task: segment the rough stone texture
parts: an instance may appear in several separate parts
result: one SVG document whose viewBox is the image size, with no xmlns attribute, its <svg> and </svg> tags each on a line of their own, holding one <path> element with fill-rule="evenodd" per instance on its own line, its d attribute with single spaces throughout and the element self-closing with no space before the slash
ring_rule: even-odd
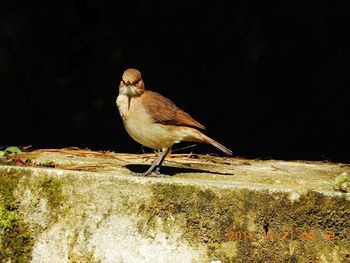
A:
<svg viewBox="0 0 350 263">
<path fill-rule="evenodd" d="M 133 155 L 62 149 L 36 151 L 13 156 L 8 160 L 2 159 L 0 169 L 0 262 L 121 262 L 343 262 L 350 262 L 350 194 L 334 190 L 334 179 L 342 173 L 350 174 L 350 165 L 316 162 L 290 162 L 270 160 L 250 160 L 191 155 L 173 155 L 167 158 L 163 172 L 172 176 L 156 178 L 135 177 L 131 171 L 143 171 L 156 155 Z"/>
</svg>

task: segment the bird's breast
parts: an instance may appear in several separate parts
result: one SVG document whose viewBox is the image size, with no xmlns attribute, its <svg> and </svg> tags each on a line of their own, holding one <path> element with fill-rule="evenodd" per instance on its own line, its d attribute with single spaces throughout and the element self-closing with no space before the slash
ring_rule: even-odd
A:
<svg viewBox="0 0 350 263">
<path fill-rule="evenodd" d="M 130 103 L 128 97 L 124 95 L 119 95 L 117 99 L 117 105 L 121 116 L 124 122 L 124 125 L 128 128 L 139 128 L 143 126 L 147 126 L 152 125 L 153 121 L 149 115 L 146 111 L 142 104 L 140 97 L 137 97 L 131 98 Z"/>
<path fill-rule="evenodd" d="M 117 105 L 124 124 L 126 130 L 131 137 L 136 141 L 141 144 L 154 149 L 159 149 L 167 147 L 174 144 L 165 138 L 169 135 L 166 128 L 159 124 L 155 123 L 151 117 L 147 112 L 143 105 L 140 97 L 131 98 L 130 104 L 128 106 L 128 97 L 124 95 L 119 95 L 117 99 Z"/>
<path fill-rule="evenodd" d="M 126 130 L 131 137 L 136 141 L 141 144 L 154 149 L 159 149 L 171 147 L 174 143 L 178 143 L 185 137 L 189 134 L 187 130 L 192 130 L 191 128 L 174 126 L 175 125 L 166 125 L 155 122 L 145 108 L 140 97 L 131 98 L 130 105 L 128 105 L 128 97 L 124 95 L 119 95 L 116 102 Z"/>
</svg>

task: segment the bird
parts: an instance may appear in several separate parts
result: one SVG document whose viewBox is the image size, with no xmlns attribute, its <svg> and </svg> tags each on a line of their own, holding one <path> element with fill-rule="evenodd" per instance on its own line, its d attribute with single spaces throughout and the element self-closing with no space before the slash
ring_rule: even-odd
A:
<svg viewBox="0 0 350 263">
<path fill-rule="evenodd" d="M 232 151 L 206 135 L 202 132 L 206 128 L 195 120 L 187 113 L 178 107 L 169 99 L 156 92 L 146 89 L 141 73 L 138 69 L 130 68 L 124 71 L 119 86 L 119 92 L 116 102 L 120 114 L 125 128 L 128 134 L 137 142 L 149 148 L 161 151 L 157 159 L 153 161 L 148 170 L 143 173 L 135 174 L 142 176 L 153 176 L 162 175 L 159 171 L 162 164 L 166 156 L 174 144 L 184 141 L 205 143 L 210 144 L 228 155 L 232 155 Z"/>
</svg>

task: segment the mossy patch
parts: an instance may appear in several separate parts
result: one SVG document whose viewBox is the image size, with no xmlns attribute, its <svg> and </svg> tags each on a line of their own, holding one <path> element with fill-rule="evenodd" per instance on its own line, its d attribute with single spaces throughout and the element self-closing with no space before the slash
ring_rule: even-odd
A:
<svg viewBox="0 0 350 263">
<path fill-rule="evenodd" d="M 13 261 L 14 262 L 26 262 L 30 260 L 33 243 L 33 239 L 30 230 L 27 225 L 18 213 L 18 201 L 14 198 L 13 193 L 22 177 L 26 175 L 26 173 L 22 173 L 9 170 L 6 174 L 2 171 L 0 174 L 0 257 L 3 262 Z"/>
<path fill-rule="evenodd" d="M 174 235 L 174 229 L 179 229 L 178 233 L 194 247 L 206 245 L 208 259 L 219 259 L 223 262 L 233 262 L 238 259 L 247 262 L 263 260 L 264 261 L 271 261 L 275 260 L 285 262 L 296 258 L 300 262 L 304 262 L 302 258 L 293 256 L 293 252 L 296 247 L 299 255 L 308 255 L 307 260 L 316 260 L 319 256 L 319 251 L 326 251 L 331 254 L 335 245 L 350 248 L 343 231 L 350 228 L 350 203 L 343 197 L 328 197 L 319 193 L 309 192 L 301 196 L 299 200 L 291 201 L 289 197 L 290 193 L 282 192 L 271 193 L 267 191 L 260 191 L 245 189 L 226 190 L 213 187 L 206 189 L 200 186 L 176 184 L 156 184 L 151 187 L 153 194 L 152 198 L 138 208 L 142 218 L 137 222 L 139 232 L 146 237 L 151 237 L 158 231 L 165 232 L 170 236 Z M 326 231 L 334 232 L 335 236 L 332 240 L 325 240 Z M 305 242 L 304 246 L 300 246 L 300 241 Z M 294 246 L 294 240 L 299 242 Z M 249 234 L 253 234 L 250 240 Z"/>
<path fill-rule="evenodd" d="M 194 247 L 206 244 L 208 249 L 207 252 L 209 258 L 222 258 L 222 246 L 218 244 L 223 244 L 228 241 L 227 235 L 232 227 L 234 223 L 235 218 L 243 218 L 241 209 L 237 206 L 237 202 L 241 197 L 232 192 L 219 194 L 215 191 L 195 186 L 183 185 L 160 185 L 152 186 L 153 196 L 144 206 L 140 206 L 139 213 L 144 214 L 144 219 L 141 219 L 138 223 L 140 233 L 147 237 L 153 232 L 159 230 L 170 235 L 174 235 L 174 229 L 179 229 L 179 233 Z M 244 226 L 244 221 L 235 222 Z M 229 251 L 228 257 L 232 257 L 232 251 Z M 159 225 L 159 219 L 164 223 Z"/>
<path fill-rule="evenodd" d="M 83 255 L 76 253 L 69 253 L 68 259 L 70 263 L 78 263 L 82 262 L 87 263 L 99 263 L 102 261 L 98 260 L 94 260 L 93 256 L 93 252 L 89 252 Z"/>
<path fill-rule="evenodd" d="M 1 249 L 0 254 L 0 259 L 12 260 L 16 259 L 16 263 L 19 260 L 28 261 L 31 257 L 32 248 L 34 241 L 32 235 L 32 228 L 27 224 L 28 218 L 24 218 L 26 214 L 38 204 L 40 199 L 46 198 L 50 214 L 49 218 L 51 223 L 56 221 L 61 211 L 61 205 L 63 200 L 61 183 L 57 178 L 46 175 L 37 175 L 33 181 L 31 172 L 26 170 L 18 171 L 10 169 L 0 173 L 0 220 L 1 240 L 0 245 Z M 28 189 L 32 192 L 34 197 L 30 202 L 28 210 L 19 212 L 21 202 L 23 198 L 22 194 Z M 36 235 L 41 234 L 36 232 Z"/>
<path fill-rule="evenodd" d="M 1 204 L 0 205 L 0 233 L 5 229 L 11 227 L 16 219 L 16 213 L 15 211 L 11 211 L 8 206 L 4 203 L 3 203 Z"/>
<path fill-rule="evenodd" d="M 23 221 L 17 215 L 17 211 L 9 211 L 14 216 L 9 225 L 1 230 L 0 235 L 0 258 L 5 262 L 11 261 L 16 262 L 26 262 L 31 259 L 31 253 L 33 244 L 33 240 L 29 229 Z"/>
<path fill-rule="evenodd" d="M 38 195 L 43 198 L 46 198 L 48 202 L 49 207 L 54 218 L 56 219 L 57 213 L 61 212 L 61 205 L 65 199 L 65 198 L 62 194 L 62 183 L 59 179 L 52 177 L 48 177 L 44 176 L 38 183 L 38 188 L 34 188 L 33 190 L 38 189 Z"/>
</svg>

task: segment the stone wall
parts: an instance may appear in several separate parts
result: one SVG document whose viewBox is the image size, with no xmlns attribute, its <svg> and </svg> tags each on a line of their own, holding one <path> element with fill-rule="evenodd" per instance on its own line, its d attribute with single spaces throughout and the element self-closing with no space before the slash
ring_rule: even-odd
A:
<svg viewBox="0 0 350 263">
<path fill-rule="evenodd" d="M 341 174 L 350 174 L 350 165 L 316 162 L 291 162 L 268 160 L 251 160 L 192 155 L 170 155 L 162 172 L 171 176 L 157 177 L 136 177 L 131 173 L 144 170 L 154 158 L 155 154 L 143 155 L 120 154 L 62 149 L 58 150 L 44 150 L 18 154 L 2 160 L 0 167 L 0 262 L 110 262 L 332 262 L 350 262 L 350 193 L 334 190 L 334 179 Z"/>
</svg>

